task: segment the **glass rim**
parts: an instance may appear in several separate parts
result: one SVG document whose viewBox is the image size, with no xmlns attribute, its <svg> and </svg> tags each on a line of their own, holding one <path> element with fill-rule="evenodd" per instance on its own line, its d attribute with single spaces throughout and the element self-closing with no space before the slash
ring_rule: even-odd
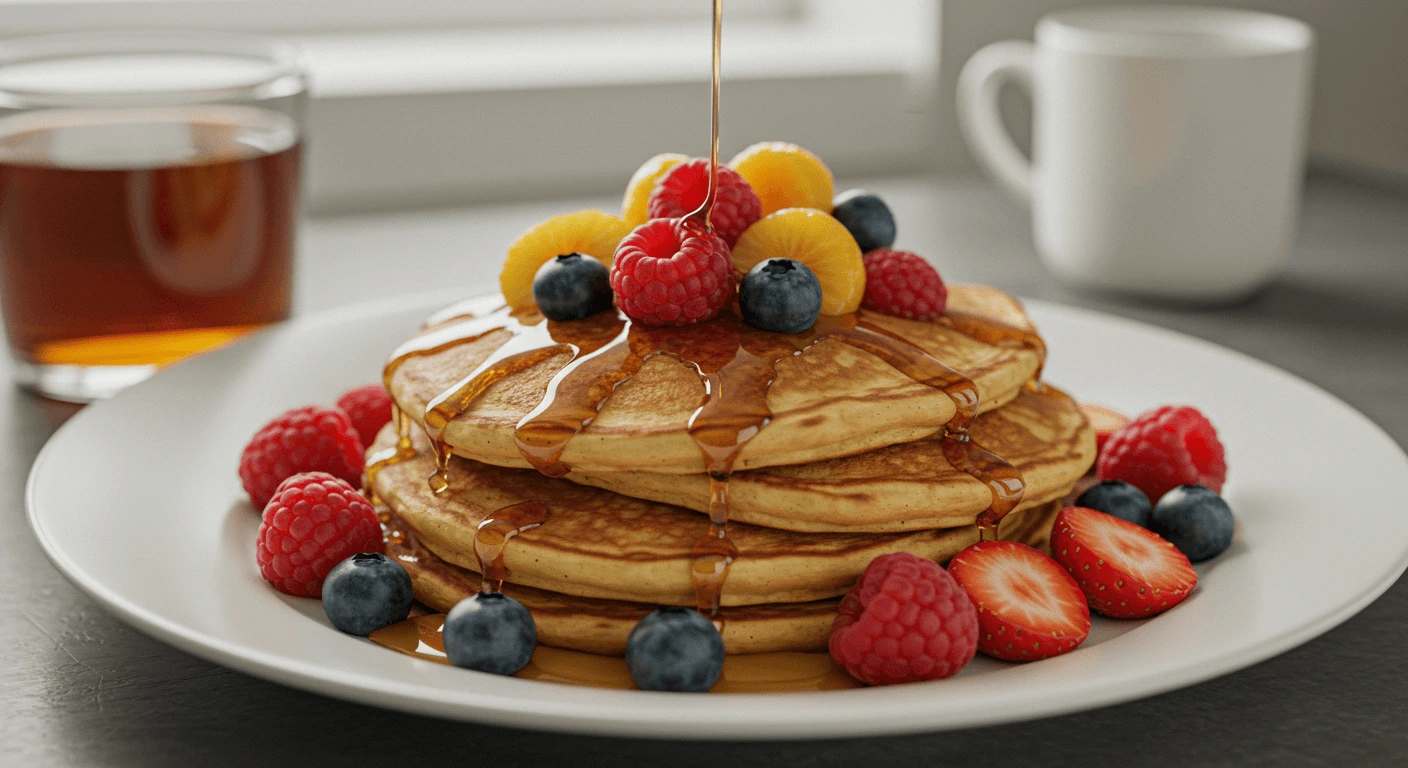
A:
<svg viewBox="0 0 1408 768">
<path fill-rule="evenodd" d="M 15 65 L 107 55 L 181 55 L 240 58 L 260 61 L 268 68 L 258 76 L 207 87 L 185 87 L 161 89 L 103 90 L 25 88 L 0 84 L 0 109 L 160 106 L 198 104 L 219 101 L 258 101 L 296 95 L 307 91 L 307 59 L 300 46 L 280 38 L 234 32 L 161 29 L 123 30 L 69 32 L 28 36 L 0 41 L 0 73 Z"/>
</svg>

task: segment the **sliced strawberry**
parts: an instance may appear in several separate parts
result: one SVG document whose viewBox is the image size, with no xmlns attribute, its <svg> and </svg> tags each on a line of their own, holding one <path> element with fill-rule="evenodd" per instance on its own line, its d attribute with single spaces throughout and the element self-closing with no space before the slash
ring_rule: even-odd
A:
<svg viewBox="0 0 1408 768">
<path fill-rule="evenodd" d="M 970 546 L 952 558 L 948 566 L 949 572 L 965 589 L 978 610 L 979 650 L 996 658 L 1014 661 L 1038 660 L 1065 653 L 1079 646 L 1090 633 L 1091 617 L 1083 595 L 1073 579 L 1051 558 L 1030 546 L 1010 541 L 983 541 Z"/>
<path fill-rule="evenodd" d="M 1158 614 L 1184 600 L 1196 586 L 1198 578 L 1187 557 L 1172 544 L 1149 530 L 1104 513 L 1081 507 L 1067 507 L 1058 514 L 1053 528 L 1051 546 L 1055 559 L 1074 576 L 1092 609 L 1111 618 L 1142 618 Z"/>
<path fill-rule="evenodd" d="M 1130 417 L 1106 407 L 1089 403 L 1080 403 L 1079 408 L 1093 427 L 1096 437 L 1097 455 L 1111 435 L 1130 421 Z"/>
</svg>

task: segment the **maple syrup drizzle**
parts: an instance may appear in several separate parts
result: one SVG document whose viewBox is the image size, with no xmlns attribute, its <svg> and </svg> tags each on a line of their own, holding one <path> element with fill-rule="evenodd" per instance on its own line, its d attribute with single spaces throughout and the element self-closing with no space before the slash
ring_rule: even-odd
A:
<svg viewBox="0 0 1408 768">
<path fill-rule="evenodd" d="M 527 501 L 496 510 L 492 515 L 479 523 L 474 536 L 473 545 L 481 579 L 480 591 L 484 593 L 501 591 L 507 572 L 504 562 L 504 553 L 508 541 L 521 533 L 538 527 L 547 521 L 549 514 L 546 506 L 537 501 Z"/>
</svg>

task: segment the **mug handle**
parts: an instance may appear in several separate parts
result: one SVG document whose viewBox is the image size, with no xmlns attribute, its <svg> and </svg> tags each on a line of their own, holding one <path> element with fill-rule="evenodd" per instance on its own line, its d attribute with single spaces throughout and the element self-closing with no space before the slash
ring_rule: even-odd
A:
<svg viewBox="0 0 1408 768">
<path fill-rule="evenodd" d="M 1001 118 L 998 99 L 1001 86 L 1010 80 L 1022 86 L 1030 96 L 1032 91 L 1034 47 L 1030 42 L 1013 40 L 989 44 L 973 55 L 962 68 L 957 85 L 957 109 L 961 129 L 969 146 L 980 165 L 1015 197 L 1024 202 L 1030 202 L 1032 182 L 1032 164 L 1014 143 Z"/>
</svg>

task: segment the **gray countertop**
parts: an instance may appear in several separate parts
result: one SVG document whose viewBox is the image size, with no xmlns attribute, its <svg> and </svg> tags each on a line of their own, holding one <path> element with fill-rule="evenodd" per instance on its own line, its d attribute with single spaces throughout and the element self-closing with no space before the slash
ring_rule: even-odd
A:
<svg viewBox="0 0 1408 768">
<path fill-rule="evenodd" d="M 508 766 L 522 764 L 606 765 L 667 763 L 678 766 L 987 764 L 1002 765 L 1402 765 L 1408 752 L 1408 588 L 1400 583 L 1346 624 L 1284 655 L 1220 679 L 1153 698 L 1074 715 L 990 728 L 906 737 L 778 744 L 656 742 L 529 733 L 397 714 L 284 688 L 192 658 L 125 626 L 71 587 L 44 559 L 23 518 L 23 482 L 37 450 L 73 409 L 9 390 L 0 395 L 0 477 L 8 488 L 0 529 L 0 764 L 133 766 L 388 763 Z M 889 200 L 901 225 L 900 246 L 931 256 L 947 280 L 986 282 L 1016 294 L 1087 306 L 1177 329 L 1254 355 L 1317 383 L 1369 415 L 1404 446 L 1408 440 L 1408 197 L 1326 177 L 1310 182 L 1292 264 L 1274 285 L 1241 306 L 1195 310 L 1075 293 L 1055 283 L 1037 264 L 1023 211 L 980 180 L 887 177 L 866 184 Z M 504 246 L 527 226 L 554 212 L 615 201 L 585 200 L 312 220 L 302 233 L 297 311 L 308 312 L 385 295 L 494 280 Z M 1292 416 L 1306 419 L 1306 450 L 1314 450 L 1314 414 Z M 1334 510 L 1326 509 L 1327 535 L 1373 535 L 1333 529 Z M 1332 577 L 1334 564 L 1307 563 Z"/>
</svg>

